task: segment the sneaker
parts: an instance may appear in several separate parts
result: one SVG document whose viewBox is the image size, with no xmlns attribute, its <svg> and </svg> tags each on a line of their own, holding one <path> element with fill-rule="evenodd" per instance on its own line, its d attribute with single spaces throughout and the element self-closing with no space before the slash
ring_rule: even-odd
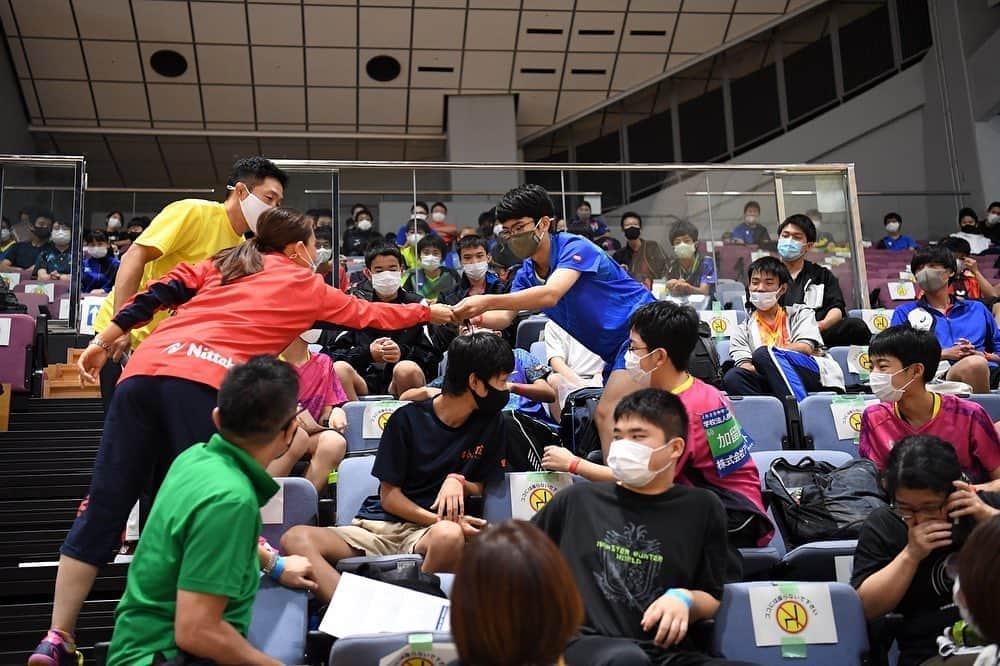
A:
<svg viewBox="0 0 1000 666">
<path fill-rule="evenodd" d="M 78 651 L 74 642 L 67 634 L 59 630 L 51 629 L 43 640 L 28 659 L 28 666 L 83 666 L 83 655 Z"/>
</svg>

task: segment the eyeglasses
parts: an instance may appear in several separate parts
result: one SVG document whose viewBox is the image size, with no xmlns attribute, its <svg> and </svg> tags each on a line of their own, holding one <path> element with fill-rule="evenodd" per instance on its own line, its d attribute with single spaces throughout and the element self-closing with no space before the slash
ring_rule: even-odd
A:
<svg viewBox="0 0 1000 666">
<path fill-rule="evenodd" d="M 536 226 L 538 222 L 524 221 L 523 222 L 517 223 L 509 228 L 504 228 L 499 234 L 499 238 L 502 240 L 509 240 L 514 235 L 523 233 Z"/>
<path fill-rule="evenodd" d="M 646 351 L 650 348 L 646 347 L 641 347 L 631 346 L 631 344 L 628 348 L 628 351 L 633 353 L 641 351 Z"/>
<path fill-rule="evenodd" d="M 947 500 L 934 508 L 926 508 L 912 509 L 908 507 L 900 507 L 894 503 L 890 505 L 890 509 L 901 519 L 905 522 L 909 522 L 918 517 L 924 520 L 932 520 L 940 517 L 941 510 L 947 505 Z"/>
</svg>

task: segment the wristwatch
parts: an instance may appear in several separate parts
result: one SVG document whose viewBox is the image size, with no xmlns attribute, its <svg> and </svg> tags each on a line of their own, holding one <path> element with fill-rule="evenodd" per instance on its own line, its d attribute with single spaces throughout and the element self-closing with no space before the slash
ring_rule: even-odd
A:
<svg viewBox="0 0 1000 666">
<path fill-rule="evenodd" d="M 112 346 L 102 340 L 97 336 L 96 336 L 90 340 L 88 344 L 98 346 L 108 353 L 110 354 L 112 351 Z"/>
</svg>

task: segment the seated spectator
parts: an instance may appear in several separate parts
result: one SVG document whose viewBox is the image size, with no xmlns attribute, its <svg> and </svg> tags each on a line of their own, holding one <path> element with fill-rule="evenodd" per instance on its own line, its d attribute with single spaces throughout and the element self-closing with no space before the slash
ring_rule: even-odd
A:
<svg viewBox="0 0 1000 666">
<path fill-rule="evenodd" d="M 137 216 L 130 220 L 125 234 L 120 237 L 117 244 L 119 258 L 136 241 L 149 226 L 151 222 L 149 218 L 142 216 Z"/>
<path fill-rule="evenodd" d="M 746 203 L 743 210 L 743 221 L 732 230 L 730 240 L 734 243 L 739 244 L 758 245 L 771 240 L 767 229 L 759 222 L 761 210 L 759 203 L 751 200 Z"/>
<path fill-rule="evenodd" d="M 484 528 L 482 533 L 469 541 L 457 569 L 451 597 L 451 629 L 462 666 L 550 665 L 563 663 L 561 657 L 566 645 L 579 629 L 584 617 L 583 602 L 566 561 L 551 540 L 532 523 L 511 520 Z"/>
<path fill-rule="evenodd" d="M 458 230 L 456 226 L 447 222 L 447 217 L 448 211 L 447 207 L 443 202 L 437 201 L 431 207 L 430 216 L 428 220 L 428 225 L 434 233 L 443 239 L 446 245 L 450 245 L 455 240 Z"/>
<path fill-rule="evenodd" d="M 327 489 L 330 472 L 337 469 L 346 452 L 346 441 L 343 435 L 347 427 L 346 413 L 339 407 L 347 401 L 347 397 L 334 370 L 332 360 L 324 354 L 310 352 L 308 346 L 319 339 L 320 329 L 312 329 L 294 339 L 282 352 L 282 359 L 295 367 L 299 382 L 299 410 L 296 416 L 298 427 L 290 447 L 267 465 L 267 471 L 274 477 L 288 476 L 297 462 L 309 455 L 309 461 L 303 476 L 321 493 Z"/>
<path fill-rule="evenodd" d="M 669 233 L 669 239 L 673 249 L 674 258 L 668 261 L 665 275 L 667 279 L 666 286 L 670 294 L 676 296 L 698 295 L 709 296 L 714 288 L 716 277 L 715 265 L 711 257 L 700 255 L 697 248 L 699 233 L 696 226 L 684 220 L 673 223 Z"/>
<path fill-rule="evenodd" d="M 282 550 L 309 558 L 319 587 L 316 594 L 322 602 L 329 602 L 341 577 L 334 567 L 339 560 L 350 557 L 414 553 L 422 554 L 424 572 L 452 572 L 461 558 L 466 539 L 476 534 L 485 522 L 465 513 L 465 497 L 482 494 L 484 483 L 504 477 L 505 430 L 500 411 L 508 401 L 507 378 L 515 363 L 509 345 L 499 337 L 486 332 L 456 338 L 449 348 L 449 361 L 441 394 L 431 400 L 403 405 L 391 415 L 384 429 L 372 472 L 381 482 L 378 495 L 367 497 L 353 525 L 341 527 L 294 527 L 282 537 Z"/>
<path fill-rule="evenodd" d="M 459 254 L 459 248 L 458 243 L 464 238 L 477 235 L 477 229 L 473 227 L 467 226 L 461 228 L 458 233 L 458 238 L 447 254 L 444 263 L 446 267 L 458 271 L 460 274 L 462 265 Z"/>
<path fill-rule="evenodd" d="M 429 236 L 433 233 L 425 221 L 413 217 L 408 224 L 408 230 L 404 238 L 404 243 L 400 244 L 400 248 L 406 267 L 411 271 L 419 266 L 418 244 L 424 238 Z"/>
<path fill-rule="evenodd" d="M 332 226 L 318 226 L 314 229 L 317 251 L 315 272 L 325 277 L 325 281 L 328 285 L 333 286 L 333 273 L 336 269 L 339 274 L 339 288 L 346 293 L 350 286 L 350 280 L 342 257 L 340 262 L 334 262 L 332 249 L 333 231 Z"/>
<path fill-rule="evenodd" d="M 411 207 L 409 221 L 400 227 L 396 233 L 395 240 L 396 244 L 401 247 L 410 244 L 415 244 L 412 240 L 408 238 L 409 234 L 413 233 L 414 222 L 426 222 L 428 218 L 429 208 L 425 201 L 417 201 Z M 421 233 L 430 234 L 430 227 L 426 227 L 427 230 Z"/>
<path fill-rule="evenodd" d="M 960 231 L 952 234 L 951 236 L 964 239 L 969 243 L 972 254 L 977 255 L 981 254 L 987 250 L 990 246 L 991 242 L 989 238 L 983 234 L 984 229 L 983 225 L 979 222 L 976 212 L 971 208 L 966 207 L 961 209 L 958 214 L 958 220 Z"/>
<path fill-rule="evenodd" d="M 99 295 L 108 293 L 114 284 L 120 262 L 111 252 L 108 238 L 104 231 L 98 229 L 86 233 L 84 237 L 84 255 L 81 274 L 81 293 Z"/>
<path fill-rule="evenodd" d="M 477 235 L 466 235 L 458 241 L 457 250 L 462 270 L 462 274 L 454 288 L 440 296 L 439 301 L 448 304 L 455 304 L 470 295 L 493 294 L 501 294 L 507 292 L 507 285 L 501 280 L 497 274 L 490 270 L 490 259 L 488 251 L 488 241 Z"/>
<path fill-rule="evenodd" d="M 1000 551 L 1000 518 L 995 516 L 980 522 L 973 530 L 959 556 L 953 598 L 961 616 L 982 640 L 989 645 L 979 654 L 974 666 L 996 666 L 1000 659 L 997 648 L 1000 641 L 1000 611 L 997 607 L 997 601 L 1000 597 L 1000 581 L 996 565 L 995 554 Z"/>
<path fill-rule="evenodd" d="M 817 239 L 814 247 L 818 250 L 831 251 L 837 244 L 832 234 L 821 230 L 823 223 L 823 219 L 822 214 L 819 210 L 814 208 L 806 211 L 805 215 L 809 217 L 817 231 Z"/>
<path fill-rule="evenodd" d="M 265 470 L 265 465 L 287 447 L 294 433 L 297 381 L 293 368 L 271 357 L 260 356 L 230 370 L 219 389 L 218 406 L 211 417 L 220 431 L 205 444 L 196 444 L 177 457 L 162 484 L 129 571 L 127 586 L 116 612 L 115 626 L 107 659 L 109 666 L 150 663 L 158 653 L 169 659 L 183 652 L 190 660 L 206 660 L 213 663 L 281 664 L 252 646 L 246 639 L 259 582 L 258 538 L 261 530 L 260 509 L 279 488 Z"/>
<path fill-rule="evenodd" d="M 376 394 L 387 393 L 397 396 L 409 389 L 425 386 L 427 376 L 435 377 L 442 354 L 424 335 L 423 326 L 419 325 L 396 331 L 386 331 L 374 329 L 342 330 L 326 334 L 326 349 L 336 361 L 347 361 L 366 382 L 369 391 Z M 402 260 L 399 248 L 389 245 L 372 245 L 366 253 L 366 280 L 348 291 L 351 295 L 371 302 L 394 303 L 419 303 L 423 298 L 401 288 Z"/>
<path fill-rule="evenodd" d="M 928 246 L 918 250 L 911 259 L 910 267 L 917 283 L 924 293 L 917 301 L 900 305 L 894 311 L 891 322 L 893 326 L 909 322 L 919 328 L 933 330 L 942 348 L 941 358 L 952 364 L 945 377 L 949 380 L 963 382 L 970 385 L 975 393 L 987 393 L 1000 382 L 1000 330 L 990 310 L 980 301 L 957 298 L 948 294 L 948 286 L 956 271 L 955 257 L 947 248 L 940 246 Z"/>
<path fill-rule="evenodd" d="M 548 358 L 544 361 L 550 366 L 552 371 L 546 379 L 556 392 L 556 400 L 550 407 L 553 420 L 559 422 L 568 395 L 581 387 L 603 387 L 604 361 L 553 321 L 546 322 L 543 336 Z"/>
<path fill-rule="evenodd" d="M 109 211 L 106 216 L 106 225 L 104 230 L 106 234 L 108 242 L 110 246 L 111 253 L 117 255 L 117 243 L 125 232 L 123 225 L 123 216 L 121 211 Z"/>
<path fill-rule="evenodd" d="M 898 666 L 913 666 L 937 655 L 936 638 L 943 628 L 959 620 L 959 613 L 952 600 L 953 581 L 947 573 L 946 562 L 949 556 L 960 551 L 972 526 L 1000 514 L 995 507 L 998 497 L 992 493 L 981 494 L 962 479 L 962 470 L 954 449 L 946 442 L 932 435 L 911 435 L 899 441 L 889 454 L 884 480 L 892 505 L 874 510 L 863 525 L 858 539 L 851 582 L 861 599 L 866 617 L 870 622 L 890 612 L 903 615 L 896 638 L 900 652 Z"/>
<path fill-rule="evenodd" d="M 778 252 L 792 279 L 783 301 L 785 305 L 802 304 L 813 310 L 822 337 L 821 344 L 827 347 L 869 344 L 871 333 L 863 320 L 846 316 L 846 305 L 839 281 L 829 269 L 807 260 L 805 256 L 816 241 L 816 230 L 811 220 L 803 214 L 795 214 L 785 219 L 779 228 Z"/>
<path fill-rule="evenodd" d="M 367 208 L 363 207 L 355 213 L 354 222 L 344 233 L 342 244 L 342 253 L 348 256 L 363 256 L 366 248 L 373 241 L 381 241 L 381 235 L 373 227 L 373 215 Z"/>
<path fill-rule="evenodd" d="M 10 222 L 5 216 L 0 219 L 0 256 L 13 246 L 17 242 L 13 234 Z"/>
<path fill-rule="evenodd" d="M 581 666 L 596 664 L 720 664 L 697 652 L 687 637 L 688 627 L 698 621 L 712 618 L 720 607 L 727 562 L 726 514 L 720 500 L 707 490 L 676 485 L 674 477 L 685 451 L 685 435 L 689 432 L 688 413 L 679 399 L 665 390 L 644 389 L 624 397 L 614 411 L 614 435 L 608 459 L 615 481 L 575 484 L 558 492 L 531 520 L 553 540 L 565 558 L 583 598 L 586 614 L 581 635 L 571 640 L 565 652 L 566 663 Z M 616 557 L 617 552 L 628 552 L 631 557 Z"/>
<path fill-rule="evenodd" d="M 925 385 L 932 380 L 941 357 L 941 347 L 933 333 L 917 330 L 905 323 L 885 329 L 874 338 L 868 348 L 872 365 L 871 388 L 881 402 L 867 407 L 863 413 L 860 428 L 859 455 L 873 461 L 880 470 L 884 470 L 893 444 L 910 435 L 936 435 L 954 446 L 965 476 L 985 490 L 1000 491 L 1000 439 L 987 412 L 979 404 L 948 394 L 940 394 L 928 391 Z"/>
<path fill-rule="evenodd" d="M 950 236 L 939 241 L 938 245 L 948 248 L 955 257 L 960 272 L 949 283 L 949 293 L 960 298 L 969 298 L 983 301 L 987 304 L 991 303 L 997 296 L 997 290 L 982 273 L 979 268 L 977 259 L 970 256 L 970 245 L 966 239 Z"/>
<path fill-rule="evenodd" d="M 896 251 L 916 250 L 918 246 L 915 240 L 910 237 L 901 234 L 902 218 L 897 212 L 889 212 L 884 217 L 883 221 L 886 234 L 876 245 L 876 249 L 880 249 Z"/>
<path fill-rule="evenodd" d="M 31 238 L 27 240 L 16 242 L 4 252 L 3 257 L 0 261 L 0 267 L 5 268 L 14 267 L 22 269 L 34 269 L 39 256 L 43 249 L 48 250 L 53 248 L 50 238 L 52 234 L 53 224 L 53 217 L 49 214 L 45 213 L 38 215 L 30 228 Z"/>
<path fill-rule="evenodd" d="M 626 369 L 635 383 L 672 392 L 679 397 L 688 414 L 687 444 L 677 462 L 676 477 L 680 484 L 705 488 L 720 496 L 726 508 L 730 544 L 734 547 L 754 547 L 769 543 L 774 528 L 766 516 L 761 494 L 758 470 L 749 453 L 753 443 L 749 436 L 739 437 L 740 427 L 725 396 L 717 389 L 690 375 L 687 370 L 690 357 L 698 338 L 699 317 L 692 308 L 665 301 L 642 305 L 630 317 L 630 344 L 626 359 Z M 542 461 L 546 469 L 576 473 L 595 482 L 615 480 L 613 469 L 579 458 L 561 447 L 547 447 Z M 734 444 L 729 448 L 713 449 L 709 441 L 728 441 L 734 437 Z"/>
<path fill-rule="evenodd" d="M 610 235 L 610 231 L 604 221 L 599 218 L 592 215 L 592 209 L 591 204 L 585 200 L 578 205 L 576 212 L 576 217 L 568 223 L 568 227 L 576 223 L 582 224 L 588 227 L 595 243 Z"/>
<path fill-rule="evenodd" d="M 984 222 L 986 233 L 989 237 L 991 241 L 995 244 L 1000 240 L 1000 201 L 994 201 L 989 204 Z"/>
<path fill-rule="evenodd" d="M 448 248 L 440 236 L 428 235 L 418 241 L 417 248 L 420 259 L 420 263 L 418 267 L 409 271 L 403 282 L 403 289 L 418 294 L 430 302 L 436 302 L 440 294 L 448 293 L 455 289 L 460 279 L 455 271 L 442 265 Z"/>
<path fill-rule="evenodd" d="M 71 247 L 72 233 L 69 225 L 59 221 L 53 221 L 50 246 L 41 248 L 34 266 L 34 274 L 38 280 L 57 280 L 70 281 L 72 268 L 72 252 Z"/>
<path fill-rule="evenodd" d="M 625 245 L 613 255 L 614 261 L 623 267 L 633 278 L 649 287 L 652 281 L 664 277 L 668 260 L 661 246 L 655 241 L 641 238 L 642 228 L 642 220 L 639 214 L 629 210 L 623 214 L 620 222 L 623 233 L 626 239 Z"/>
<path fill-rule="evenodd" d="M 726 392 L 733 395 L 774 395 L 780 399 L 793 394 L 798 401 L 804 399 L 807 393 L 820 391 L 827 387 L 844 389 L 842 374 L 833 358 L 813 356 L 822 343 L 813 310 L 798 304 L 785 307 L 779 304 L 787 291 L 791 279 L 787 269 L 778 259 L 767 255 L 752 262 L 748 270 L 750 317 L 737 327 L 730 340 L 730 354 L 736 365 L 726 372 L 723 381 Z M 834 378 L 841 373 L 839 385 Z"/>
</svg>

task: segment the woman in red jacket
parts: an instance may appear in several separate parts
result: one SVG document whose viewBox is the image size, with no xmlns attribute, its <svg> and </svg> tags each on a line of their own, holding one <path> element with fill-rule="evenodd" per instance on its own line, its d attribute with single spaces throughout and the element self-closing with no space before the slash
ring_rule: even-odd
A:
<svg viewBox="0 0 1000 666">
<path fill-rule="evenodd" d="M 261 214 L 255 238 L 196 265 L 182 264 L 132 298 L 91 342 L 77 365 L 83 380 L 95 383 L 113 342 L 131 329 L 147 323 L 159 310 L 172 309 L 177 313 L 163 322 L 129 359 L 109 407 L 90 488 L 61 550 L 51 631 L 33 656 L 41 663 L 61 663 L 75 651 L 73 636 L 77 617 L 101 565 L 108 561 L 151 469 L 162 475 L 176 456 L 194 443 L 207 441 L 216 430 L 211 419 L 219 386 L 229 368 L 259 354 L 278 354 L 294 338 L 320 321 L 343 327 L 397 330 L 428 322 L 439 324 L 451 321 L 450 306 L 380 304 L 354 298 L 328 285 L 314 270 L 317 252 L 312 225 L 299 211 L 276 208 Z"/>
</svg>

